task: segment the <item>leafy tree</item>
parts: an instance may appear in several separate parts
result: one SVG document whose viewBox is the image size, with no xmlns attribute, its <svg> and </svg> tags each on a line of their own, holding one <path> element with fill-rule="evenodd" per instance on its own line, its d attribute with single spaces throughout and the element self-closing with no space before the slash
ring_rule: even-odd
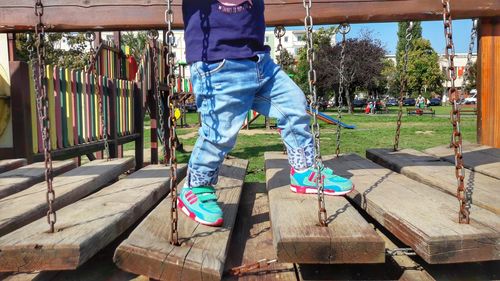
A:
<svg viewBox="0 0 500 281">
<path fill-rule="evenodd" d="M 89 54 L 87 51 L 87 46 L 84 33 L 47 33 L 45 40 L 45 64 L 56 64 L 62 67 L 77 69 L 83 69 L 88 64 Z M 16 50 L 18 58 L 22 61 L 30 61 L 28 36 L 34 38 L 34 34 L 22 33 L 16 34 Z M 67 43 L 68 49 L 62 49 L 61 45 L 64 39 Z"/>
<path fill-rule="evenodd" d="M 425 94 L 428 99 L 432 92 L 439 93 L 442 91 L 442 84 L 444 77 L 439 65 L 439 58 L 437 53 L 433 49 L 429 40 L 420 38 L 414 41 L 414 48 L 409 52 L 408 61 L 408 75 L 407 79 L 408 83 L 408 93 Z"/>
<path fill-rule="evenodd" d="M 381 73 L 382 77 L 383 85 L 386 90 L 386 94 L 387 94 L 394 97 L 399 95 L 399 85 L 397 84 L 398 74 L 394 61 L 390 59 L 384 59 L 383 62 L 383 68 Z"/>
<path fill-rule="evenodd" d="M 283 48 L 283 60 L 281 63 L 281 58 L 279 52 L 276 53 L 276 60 L 278 64 L 282 65 L 282 69 L 288 74 L 292 74 L 295 75 L 295 71 L 294 67 L 295 61 L 294 57 L 288 52 L 286 48 Z"/>
<path fill-rule="evenodd" d="M 134 56 L 137 61 L 140 61 L 142 55 L 147 46 L 148 42 L 148 38 L 147 33 L 148 32 L 142 31 L 138 32 L 130 32 L 122 33 L 122 44 L 126 46 L 129 46 L 131 54 L 132 55 Z"/>
<path fill-rule="evenodd" d="M 468 92 L 473 89 L 477 89 L 477 81 L 476 83 L 477 77 L 477 61 L 473 63 L 469 70 L 469 75 L 468 73 L 467 81 L 464 81 L 466 84 L 465 90 Z"/>
</svg>

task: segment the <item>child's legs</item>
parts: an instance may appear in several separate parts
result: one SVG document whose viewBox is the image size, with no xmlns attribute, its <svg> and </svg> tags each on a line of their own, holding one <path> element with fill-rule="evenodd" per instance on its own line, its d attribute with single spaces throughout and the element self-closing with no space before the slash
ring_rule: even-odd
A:
<svg viewBox="0 0 500 281">
<path fill-rule="evenodd" d="M 190 158 L 189 165 L 189 186 L 214 185 L 217 181 L 219 168 L 226 154 L 234 147 L 237 135 L 252 104 L 257 87 L 256 78 L 255 64 L 251 68 L 251 61 L 238 61 L 228 60 L 220 63 L 211 64 L 198 62 L 191 65 L 191 75 L 198 109 L 202 117 L 202 124 L 199 130 L 199 136 Z"/>
<path fill-rule="evenodd" d="M 287 148 L 290 165 L 297 169 L 303 169 L 312 166 L 314 162 L 314 149 L 313 138 L 310 129 L 310 118 L 306 111 L 307 103 L 303 92 L 284 71 L 270 59 L 269 54 L 262 57 L 258 64 L 260 70 L 262 74 L 261 88 L 254 98 L 253 108 L 260 113 L 272 117 L 277 118 L 282 138 Z"/>
</svg>

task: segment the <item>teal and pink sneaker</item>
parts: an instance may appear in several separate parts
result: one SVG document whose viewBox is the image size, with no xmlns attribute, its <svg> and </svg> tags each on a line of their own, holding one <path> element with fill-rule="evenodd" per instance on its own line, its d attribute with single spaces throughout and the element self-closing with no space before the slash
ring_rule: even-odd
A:
<svg viewBox="0 0 500 281">
<path fill-rule="evenodd" d="M 290 186 L 292 192 L 306 194 L 317 194 L 316 181 L 316 170 L 312 167 L 311 167 L 304 171 L 300 172 L 296 171 L 292 166 L 290 174 L 291 183 Z M 334 174 L 333 170 L 322 166 L 322 179 L 324 182 L 324 194 L 327 195 L 339 196 L 344 195 L 352 191 L 354 187 L 353 183 L 348 179 L 339 176 Z"/>
<path fill-rule="evenodd" d="M 177 203 L 179 209 L 193 220 L 201 224 L 211 226 L 221 226 L 223 223 L 223 213 L 217 202 L 217 198 L 215 190 L 212 186 L 191 187 L 193 188 L 183 187 L 179 194 Z"/>
</svg>

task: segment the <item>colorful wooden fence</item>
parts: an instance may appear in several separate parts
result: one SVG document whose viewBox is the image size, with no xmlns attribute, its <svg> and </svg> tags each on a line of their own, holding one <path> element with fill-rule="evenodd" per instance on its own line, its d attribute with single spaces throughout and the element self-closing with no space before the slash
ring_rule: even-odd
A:
<svg viewBox="0 0 500 281">
<path fill-rule="evenodd" d="M 49 106 L 50 133 L 52 144 L 52 149 L 55 150 L 96 141 L 103 140 L 103 134 L 101 127 L 101 119 L 99 113 L 99 104 L 98 94 L 102 97 L 104 121 L 107 125 L 107 134 L 110 135 L 110 121 L 116 122 L 117 136 L 126 136 L 135 132 L 134 123 L 134 82 L 89 74 L 84 71 L 66 69 L 55 66 L 46 65 Z M 33 79 L 29 79 L 30 83 L 30 101 L 32 132 L 32 145 L 34 154 L 43 152 L 42 136 L 37 116 L 36 103 L 36 96 Z M 110 96 L 116 96 L 116 116 L 110 117 Z M 30 77 L 33 77 L 33 68 L 29 67 Z M 114 90 L 116 95 L 111 95 Z"/>
</svg>

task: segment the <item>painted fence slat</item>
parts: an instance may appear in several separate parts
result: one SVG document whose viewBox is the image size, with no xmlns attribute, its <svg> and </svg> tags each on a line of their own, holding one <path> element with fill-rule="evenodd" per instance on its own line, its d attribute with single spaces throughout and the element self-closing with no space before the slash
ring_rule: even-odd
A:
<svg viewBox="0 0 500 281">
<path fill-rule="evenodd" d="M 73 123 L 73 104 L 72 85 L 71 72 L 69 69 L 65 69 L 66 92 L 65 94 L 66 96 L 66 111 L 65 111 L 67 122 L 66 121 L 68 134 L 67 136 L 68 142 L 68 146 L 73 146 L 74 144 Z"/>
<path fill-rule="evenodd" d="M 53 92 L 55 104 L 55 105 L 53 110 L 55 114 L 55 123 L 51 123 L 51 127 L 55 125 L 56 133 L 56 138 L 52 141 L 56 143 L 56 148 L 61 148 L 63 147 L 62 140 L 62 131 L 61 108 L 61 101 L 60 80 L 59 69 L 56 65 L 53 68 L 53 85 L 54 83 Z"/>
<path fill-rule="evenodd" d="M 68 145 L 68 135 L 67 126 L 66 105 L 66 82 L 65 69 L 63 68 L 59 68 L 59 74 L 60 94 L 60 98 L 61 106 L 60 110 L 61 118 L 61 129 L 62 133 L 61 137 L 62 141 L 62 146 L 60 147 L 67 147 Z"/>
<path fill-rule="evenodd" d="M 57 141 L 56 118 L 55 107 L 54 84 L 54 68 L 50 65 L 46 65 L 47 90 L 47 94 L 49 103 L 49 120 L 50 124 L 49 131 L 52 151 L 57 149 Z"/>
<path fill-rule="evenodd" d="M 30 91 L 29 95 L 30 101 L 31 121 L 32 129 L 32 148 L 34 153 L 36 153 L 40 152 L 39 147 L 39 125 L 37 116 L 36 103 L 36 95 L 34 87 L 34 82 L 33 78 L 34 76 L 34 72 L 33 65 L 30 64 L 29 69 L 29 81 Z"/>
</svg>

